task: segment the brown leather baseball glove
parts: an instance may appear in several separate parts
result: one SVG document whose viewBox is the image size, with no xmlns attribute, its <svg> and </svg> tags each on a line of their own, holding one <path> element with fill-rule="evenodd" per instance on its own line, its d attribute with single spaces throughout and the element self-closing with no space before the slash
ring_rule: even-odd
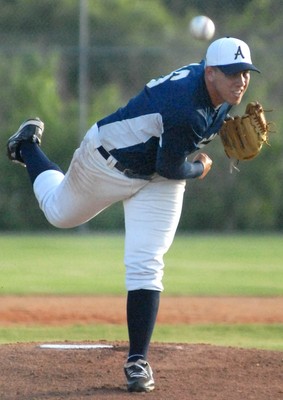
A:
<svg viewBox="0 0 283 400">
<path fill-rule="evenodd" d="M 229 117 L 229 119 L 225 120 L 219 133 L 221 139 L 223 144 L 226 155 L 231 159 L 235 161 L 244 160 L 250 160 L 258 155 L 264 143 L 268 144 L 269 124 L 266 122 L 265 113 L 262 106 L 259 102 L 250 102 L 246 107 L 245 114 L 242 116 Z"/>
</svg>

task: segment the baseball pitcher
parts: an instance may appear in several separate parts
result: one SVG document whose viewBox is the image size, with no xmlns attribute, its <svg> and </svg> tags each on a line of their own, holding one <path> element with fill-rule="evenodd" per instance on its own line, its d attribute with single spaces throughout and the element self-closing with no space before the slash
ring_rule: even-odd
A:
<svg viewBox="0 0 283 400">
<path fill-rule="evenodd" d="M 125 219 L 125 249 L 124 262 L 126 267 L 127 317 L 129 340 L 129 351 L 124 367 L 128 392 L 151 392 L 155 386 L 152 370 L 148 361 L 148 351 L 158 311 L 160 294 L 163 290 L 162 280 L 164 271 L 163 257 L 172 243 L 179 222 L 186 183 L 195 178 L 204 179 L 211 169 L 212 161 L 208 155 L 202 152 L 202 148 L 217 136 L 232 107 L 240 103 L 250 83 L 250 71 L 259 71 L 252 63 L 249 46 L 241 40 L 229 36 L 212 42 L 207 50 L 206 56 L 201 62 L 188 65 L 148 82 L 141 91 L 125 105 L 92 125 L 74 154 L 66 174 L 44 154 L 40 146 L 45 123 L 38 118 L 27 119 L 7 142 L 8 157 L 13 161 L 25 166 L 30 177 L 39 206 L 50 223 L 59 228 L 75 227 L 93 218 L 115 202 L 123 202 Z"/>
</svg>

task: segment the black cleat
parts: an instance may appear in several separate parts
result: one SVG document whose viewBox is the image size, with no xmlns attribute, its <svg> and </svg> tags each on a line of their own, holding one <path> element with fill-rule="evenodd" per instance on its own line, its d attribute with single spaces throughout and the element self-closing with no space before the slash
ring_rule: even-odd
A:
<svg viewBox="0 0 283 400">
<path fill-rule="evenodd" d="M 127 379 L 127 387 L 129 392 L 150 392 L 155 388 L 152 370 L 148 362 L 144 360 L 140 359 L 135 362 L 129 362 L 125 364 L 124 369 L 125 374 Z"/>
<path fill-rule="evenodd" d="M 29 119 L 23 122 L 16 133 L 10 137 L 7 143 L 7 152 L 8 158 L 14 162 L 19 163 L 24 166 L 26 166 L 21 156 L 20 151 L 20 146 L 22 142 L 27 142 L 41 144 L 41 140 L 44 129 L 44 124 L 38 117 L 33 119 Z"/>
</svg>

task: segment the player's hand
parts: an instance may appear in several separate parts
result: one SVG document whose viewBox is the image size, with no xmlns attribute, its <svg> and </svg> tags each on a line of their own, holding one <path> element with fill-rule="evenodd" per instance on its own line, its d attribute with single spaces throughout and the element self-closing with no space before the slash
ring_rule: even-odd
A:
<svg viewBox="0 0 283 400">
<path fill-rule="evenodd" d="M 212 161 L 207 154 L 203 153 L 199 153 L 194 157 L 193 162 L 195 162 L 197 161 L 202 163 L 203 165 L 204 170 L 201 176 L 199 176 L 199 179 L 203 179 L 207 174 L 210 170 L 212 165 Z"/>
</svg>

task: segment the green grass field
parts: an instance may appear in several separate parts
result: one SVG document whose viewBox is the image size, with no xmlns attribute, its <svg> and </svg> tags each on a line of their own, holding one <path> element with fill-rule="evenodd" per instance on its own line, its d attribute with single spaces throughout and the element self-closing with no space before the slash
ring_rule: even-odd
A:
<svg viewBox="0 0 283 400">
<path fill-rule="evenodd" d="M 15 235 L 0 235 L 1 258 L 0 263 L 0 302 L 3 295 L 60 294 L 90 295 L 125 294 L 124 281 L 123 249 L 124 243 L 123 234 L 103 235 L 97 234 L 85 235 L 65 234 Z M 165 287 L 164 295 L 271 296 L 283 296 L 283 248 L 281 235 L 222 235 L 178 235 L 165 258 L 166 263 L 164 283 Z M 197 342 L 247 347 L 265 348 L 283 351 L 283 325 L 239 325 L 235 326 L 223 325 L 193 326 L 177 325 L 173 326 L 157 326 L 152 340 L 171 342 Z M 126 327 L 108 326 L 32 327 L 19 326 L 15 329 L 0 328 L 0 343 L 27 341 L 58 340 L 127 340 Z"/>
</svg>

